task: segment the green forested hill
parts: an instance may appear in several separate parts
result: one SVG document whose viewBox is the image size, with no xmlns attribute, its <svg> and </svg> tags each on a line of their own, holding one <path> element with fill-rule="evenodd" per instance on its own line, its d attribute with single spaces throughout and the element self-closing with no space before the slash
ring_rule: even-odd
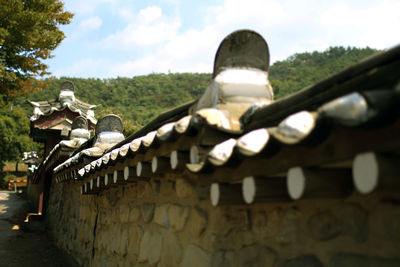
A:
<svg viewBox="0 0 400 267">
<path fill-rule="evenodd" d="M 70 80 L 74 82 L 76 88 L 75 93 L 80 100 L 93 104 L 101 105 L 96 111 L 97 117 L 111 112 L 121 116 L 129 133 L 137 129 L 147 123 L 161 112 L 197 98 L 204 90 L 211 80 L 211 74 L 189 73 L 171 73 L 167 74 L 153 74 L 130 78 L 96 79 L 92 78 L 88 79 L 64 77 L 57 79 L 49 79 L 49 83 L 46 89 L 16 100 L 14 104 L 23 106 L 29 114 L 33 111 L 25 102 L 26 98 L 33 100 L 42 100 L 56 98 L 59 92 L 60 83 L 65 80 Z M 356 48 L 332 47 L 323 52 L 310 52 L 295 54 L 286 60 L 275 62 L 270 68 L 270 80 L 278 98 L 295 92 L 302 88 L 327 77 L 378 51 L 367 47 L 363 49 Z"/>
<path fill-rule="evenodd" d="M 61 82 L 68 79 L 73 82 L 75 86 L 75 94 L 77 98 L 85 102 L 92 104 L 100 105 L 95 111 L 96 117 L 111 113 L 117 114 L 122 117 L 125 123 L 128 133 L 132 132 L 145 124 L 162 112 L 192 100 L 199 96 L 210 82 L 211 74 L 186 73 L 152 74 L 144 76 L 138 76 L 131 78 L 99 79 L 88 78 L 90 79 L 63 77 L 59 79 L 50 79 L 47 88 L 43 90 L 17 100 L 17 104 L 21 105 L 32 113 L 30 106 L 25 103 L 25 98 L 32 100 L 44 100 L 57 98 Z"/>
<path fill-rule="evenodd" d="M 72 80 L 76 86 L 75 94 L 81 100 L 91 104 L 100 105 L 95 112 L 97 117 L 110 113 L 118 114 L 123 118 L 126 136 L 132 133 L 162 112 L 199 97 L 211 80 L 211 74 L 189 73 L 171 73 L 167 74 L 153 74 L 128 78 L 98 79 L 93 78 L 87 79 L 66 77 L 49 79 L 47 88 L 32 94 L 14 100 L 10 103 L 0 102 L 0 144 L 7 144 L 0 147 L 0 166 L 8 160 L 13 160 L 19 158 L 23 152 L 38 147 L 28 138 L 29 126 L 28 115 L 32 115 L 32 108 L 26 103 L 26 99 L 35 100 L 45 100 L 57 98 L 61 82 L 65 80 Z M 345 68 L 378 51 L 370 48 L 354 48 L 332 47 L 323 52 L 310 52 L 296 54 L 285 60 L 276 62 L 270 67 L 269 78 L 275 90 L 277 99 L 281 97 L 286 96 L 344 69 Z"/>
<path fill-rule="evenodd" d="M 369 48 L 339 47 L 331 47 L 323 52 L 318 52 L 316 51 L 309 53 L 310 52 L 294 54 L 284 61 L 275 62 L 270 68 L 269 77 L 278 98 L 291 94 L 307 86 L 311 85 L 336 73 L 351 65 L 356 63 L 365 58 L 379 51 L 378 50 Z"/>
</svg>

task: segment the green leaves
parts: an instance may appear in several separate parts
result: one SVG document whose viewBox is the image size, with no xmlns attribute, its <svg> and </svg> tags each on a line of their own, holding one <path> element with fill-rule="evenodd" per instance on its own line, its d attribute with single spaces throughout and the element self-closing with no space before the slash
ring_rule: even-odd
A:
<svg viewBox="0 0 400 267">
<path fill-rule="evenodd" d="M 378 52 L 377 50 L 369 48 L 341 47 L 331 47 L 323 52 L 308 52 L 295 54 L 286 60 L 276 62 L 271 66 L 269 76 L 272 85 L 275 91 L 275 97 L 280 98 L 293 93 L 305 87 L 313 84 L 357 62 L 366 57 Z"/>
<path fill-rule="evenodd" d="M 14 107 L 11 109 L 11 104 L 5 105 L 0 102 L 0 167 L 2 167 L 5 161 L 9 161 L 18 160 L 21 158 L 24 151 L 29 151 L 37 149 L 37 144 L 33 142 L 29 135 L 29 120 L 26 111 L 19 107 Z"/>
<path fill-rule="evenodd" d="M 2 0 L 0 6 L 0 94 L 6 95 L 11 98 L 22 95 L 37 89 L 34 85 L 37 78 L 47 74 L 47 66 L 41 61 L 51 57 L 51 51 L 55 49 L 65 37 L 63 32 L 58 29 L 58 26 L 68 24 L 73 15 L 71 13 L 63 11 L 63 3 L 58 0 Z"/>
</svg>

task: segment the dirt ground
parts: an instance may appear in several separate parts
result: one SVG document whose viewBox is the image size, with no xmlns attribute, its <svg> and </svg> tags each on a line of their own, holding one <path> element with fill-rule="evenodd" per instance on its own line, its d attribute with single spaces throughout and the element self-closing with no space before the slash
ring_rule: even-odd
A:
<svg viewBox="0 0 400 267">
<path fill-rule="evenodd" d="M 29 223 L 25 223 L 24 221 L 28 212 L 28 204 L 20 194 L 8 191 L 0 191 L 0 267 L 28 267 L 32 266 L 37 267 L 43 266 L 50 267 L 78 267 L 77 263 L 73 259 L 73 258 L 62 250 L 55 247 L 47 234 L 44 226 L 44 222 L 31 219 Z"/>
</svg>

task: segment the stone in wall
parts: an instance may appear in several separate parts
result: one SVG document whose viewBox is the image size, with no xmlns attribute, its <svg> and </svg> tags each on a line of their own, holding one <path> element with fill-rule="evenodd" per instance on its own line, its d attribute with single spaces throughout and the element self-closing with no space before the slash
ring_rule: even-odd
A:
<svg viewBox="0 0 400 267">
<path fill-rule="evenodd" d="M 178 204 L 171 204 L 168 210 L 169 219 L 172 230 L 177 231 L 181 231 L 184 227 L 188 218 L 190 213 L 190 209 L 189 207 L 185 207 Z"/>
<path fill-rule="evenodd" d="M 193 185 L 188 182 L 187 180 L 180 178 L 176 180 L 176 182 L 175 187 L 177 196 L 180 198 L 187 198 L 195 196 L 196 194 L 195 190 Z"/>
<path fill-rule="evenodd" d="M 144 221 L 144 222 L 148 223 L 149 222 L 153 219 L 154 214 L 155 204 L 151 203 L 145 203 L 140 206 L 142 217 Z"/>
<path fill-rule="evenodd" d="M 196 207 L 191 209 L 191 215 L 189 221 L 189 227 L 191 234 L 195 237 L 200 236 L 205 230 L 207 226 L 208 222 L 208 218 L 207 213 L 199 208 Z"/>
<path fill-rule="evenodd" d="M 112 215 L 111 215 L 113 211 L 112 209 L 105 209 L 104 211 L 103 209 L 99 215 L 99 217 L 101 224 L 102 225 L 107 225 L 111 224 Z"/>
<path fill-rule="evenodd" d="M 116 224 L 120 222 L 120 212 L 119 208 L 113 208 L 112 211 L 112 215 L 111 219 L 113 224 Z"/>
<path fill-rule="evenodd" d="M 210 266 L 211 262 L 211 257 L 210 253 L 195 245 L 191 244 L 186 247 L 184 254 L 183 259 L 180 265 L 182 267 L 199 267 Z"/>
<path fill-rule="evenodd" d="M 138 262 L 144 262 L 148 261 L 150 265 L 153 265 L 159 262 L 161 255 L 162 241 L 162 237 L 160 233 L 156 232 L 154 232 L 146 231 L 144 234 L 140 243 L 140 250 Z"/>
<path fill-rule="evenodd" d="M 94 246 L 95 250 L 98 250 L 102 248 L 101 246 L 102 246 L 102 237 L 103 229 L 99 225 L 96 229 L 96 233 L 94 239 Z"/>
<path fill-rule="evenodd" d="M 128 226 L 123 226 L 121 230 L 121 234 L 119 237 L 115 237 L 116 239 L 120 239 L 119 250 L 118 254 L 121 256 L 125 257 L 126 256 L 128 251 L 127 252 L 128 247 L 129 235 Z"/>
<path fill-rule="evenodd" d="M 161 185 L 160 181 L 152 179 L 151 178 L 150 183 L 152 191 L 152 193 L 158 195 L 160 193 L 161 189 Z"/>
<path fill-rule="evenodd" d="M 106 257 L 105 253 L 106 254 L 104 250 L 100 249 L 97 249 L 95 252 L 93 259 L 93 265 L 101 267 L 107 266 L 107 260 L 110 260 Z"/>
<path fill-rule="evenodd" d="M 277 260 L 277 256 L 276 252 L 269 248 L 254 244 L 250 246 L 245 246 L 235 253 L 234 266 L 248 266 L 257 267 L 270 266 L 274 266 Z"/>
<path fill-rule="evenodd" d="M 179 262 L 181 261 L 182 255 L 182 250 L 179 238 L 178 237 L 175 233 L 171 232 L 168 232 L 162 236 L 162 245 L 161 258 L 160 263 L 156 266 L 161 267 L 173 267 L 178 266 Z"/>
<path fill-rule="evenodd" d="M 351 236 L 356 240 L 361 242 L 367 240 L 368 222 L 368 213 L 357 204 L 346 203 L 342 205 L 333 207 L 334 208 L 312 214 L 307 223 L 307 226 L 310 236 L 317 240 L 324 241 L 332 239 L 340 235 L 347 235 Z"/>
<path fill-rule="evenodd" d="M 382 238 L 386 240 L 391 240 L 396 242 L 400 242 L 400 203 L 380 203 L 372 212 L 370 217 L 371 219 L 371 233 L 378 238 Z"/>
<path fill-rule="evenodd" d="M 174 188 L 173 189 L 174 184 L 173 183 L 169 181 L 163 180 L 162 182 L 161 180 L 160 187 L 160 196 L 167 196 L 172 193 Z"/>
<path fill-rule="evenodd" d="M 150 183 L 151 182 L 139 181 L 137 184 L 137 189 L 136 191 L 138 199 L 141 199 L 146 198 L 152 195 L 152 187 Z"/>
<path fill-rule="evenodd" d="M 252 223 L 251 227 L 253 232 L 260 237 L 267 238 L 272 237 L 271 230 L 267 227 L 266 226 L 268 222 L 268 216 L 266 212 L 264 211 L 257 211 L 252 213 L 251 212 Z"/>
<path fill-rule="evenodd" d="M 127 247 L 128 253 L 128 259 L 132 267 L 136 262 L 139 254 L 141 241 L 143 235 L 143 231 L 141 227 L 136 225 L 132 225 L 129 227 L 128 234 L 128 249 Z"/>
<path fill-rule="evenodd" d="M 228 251 L 221 250 L 213 254 L 211 261 L 211 266 L 214 267 L 229 267 L 234 266 L 234 261 L 235 263 L 234 256 L 234 252 L 230 250 Z"/>
<path fill-rule="evenodd" d="M 353 254 L 343 253 L 339 253 L 331 257 L 330 266 L 333 267 L 352 267 L 356 266 L 369 267 L 373 267 L 377 266 L 382 267 L 396 267 L 400 266 L 400 259 L 388 259 L 373 257 L 366 255 Z"/>
<path fill-rule="evenodd" d="M 338 219 L 334 216 L 332 212 L 323 211 L 325 212 L 318 212 L 311 216 L 308 221 L 308 230 L 311 236 L 315 239 L 323 241 L 331 239 L 336 237 L 340 235 L 341 231 Z"/>
<path fill-rule="evenodd" d="M 337 206 L 334 210 L 336 217 L 340 219 L 341 230 L 342 234 L 347 235 L 353 237 L 355 241 L 363 242 L 367 240 L 368 236 L 368 212 L 364 209 L 358 204 L 354 203 L 346 203 L 343 205 Z"/>
<path fill-rule="evenodd" d="M 168 213 L 168 204 L 165 204 L 158 206 L 155 208 L 154 217 L 154 222 L 164 227 L 168 227 L 169 226 Z"/>
<path fill-rule="evenodd" d="M 90 230 L 87 224 L 81 224 L 81 226 L 78 231 L 78 240 L 83 243 L 87 241 L 88 241 L 88 232 L 90 232 Z"/>
<path fill-rule="evenodd" d="M 278 207 L 269 212 L 268 215 L 267 222 L 262 230 L 258 229 L 263 235 L 258 237 L 261 238 L 272 237 L 278 244 L 285 245 L 290 244 L 297 241 L 300 230 L 300 221 L 301 213 L 298 209 L 294 208 L 282 208 Z M 263 220 L 263 218 L 259 218 L 259 220 Z M 262 225 L 259 226 L 262 227 Z"/>
<path fill-rule="evenodd" d="M 107 192 L 106 192 L 105 196 L 107 200 L 110 207 L 115 207 L 121 198 L 121 189 L 117 188 L 119 189 L 112 189 Z"/>
<path fill-rule="evenodd" d="M 233 210 L 229 209 L 224 213 L 225 223 L 226 226 L 224 232 L 227 233 L 232 231 L 237 232 L 246 231 L 250 229 L 250 224 L 249 220 L 248 211 L 246 210 Z"/>
<path fill-rule="evenodd" d="M 291 259 L 289 259 L 283 262 L 284 263 L 279 266 L 281 267 L 323 267 L 323 265 L 319 259 L 316 256 L 312 255 L 304 255 Z"/>
<path fill-rule="evenodd" d="M 124 204 L 119 207 L 119 217 L 120 223 L 128 223 L 129 221 L 129 212 L 130 214 L 129 206 L 126 204 Z"/>
<path fill-rule="evenodd" d="M 140 209 L 138 208 L 140 207 L 134 206 L 130 206 L 129 213 L 129 222 L 137 222 L 139 220 L 141 213 Z"/>
<path fill-rule="evenodd" d="M 217 234 L 214 242 L 218 248 L 231 249 L 237 249 L 244 245 L 248 245 L 254 243 L 254 241 L 251 237 L 251 234 L 249 234 L 250 226 L 249 212 L 243 208 L 221 207 L 220 211 L 222 216 L 216 221 L 212 221 L 213 227 L 213 232 L 216 232 Z"/>
<path fill-rule="evenodd" d="M 109 241 L 109 245 L 108 246 L 111 252 L 114 253 L 119 253 L 120 249 L 120 245 L 121 245 L 120 241 L 121 235 L 121 230 L 120 225 L 116 224 L 114 224 L 110 226 L 111 228 L 111 232 L 110 230 L 109 235 L 106 239 Z"/>
<path fill-rule="evenodd" d="M 79 215 L 80 221 L 87 221 L 88 217 L 90 217 L 91 210 L 90 209 L 88 205 L 81 205 L 79 209 Z"/>
</svg>

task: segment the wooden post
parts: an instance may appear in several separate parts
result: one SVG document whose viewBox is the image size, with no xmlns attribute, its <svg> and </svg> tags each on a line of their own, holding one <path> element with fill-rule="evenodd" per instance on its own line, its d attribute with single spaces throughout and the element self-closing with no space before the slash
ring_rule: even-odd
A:
<svg viewBox="0 0 400 267">
<path fill-rule="evenodd" d="M 97 180 L 98 179 L 94 178 L 90 180 L 90 190 L 94 190 L 96 187 L 95 186 L 95 182 L 97 186 Z M 96 179 L 96 182 L 93 181 Z"/>
<path fill-rule="evenodd" d="M 120 170 L 114 170 L 113 177 L 113 185 L 120 185 L 125 183 L 124 176 L 124 171 Z"/>
<path fill-rule="evenodd" d="M 171 169 L 176 170 L 184 170 L 186 166 L 186 162 L 187 164 L 189 161 L 189 153 L 182 151 L 178 151 L 174 150 L 176 151 L 172 151 L 170 157 L 170 161 Z"/>
<path fill-rule="evenodd" d="M 166 172 L 170 170 L 170 164 L 168 159 L 161 157 L 154 156 L 152 160 L 151 169 L 152 167 L 152 173 L 162 173 Z"/>
<path fill-rule="evenodd" d="M 105 177 L 103 176 L 98 176 L 96 179 L 96 184 L 97 188 L 102 189 L 106 188 L 105 181 Z"/>
<path fill-rule="evenodd" d="M 208 153 L 213 147 L 214 146 L 200 146 L 194 145 L 190 147 L 189 155 L 190 163 L 194 164 L 198 164 L 199 163 L 205 158 Z"/>
<path fill-rule="evenodd" d="M 94 178 L 90 180 L 89 185 L 88 191 L 90 191 L 92 193 L 97 193 L 101 191 L 101 189 L 97 187 L 97 178 Z"/>
<path fill-rule="evenodd" d="M 198 146 L 194 145 L 190 148 L 190 162 L 191 164 L 195 164 L 200 163 L 200 158 Z"/>
<path fill-rule="evenodd" d="M 349 169 L 321 169 L 297 167 L 289 169 L 287 176 L 287 187 L 289 195 L 294 201 L 301 198 L 340 198 L 348 196 L 353 190 L 353 186 L 351 178 L 351 173 Z"/>
<path fill-rule="evenodd" d="M 124 171 L 124 180 L 127 182 L 147 181 L 150 179 L 146 177 L 138 177 L 137 174 L 136 167 L 125 166 Z"/>
<path fill-rule="evenodd" d="M 40 214 L 42 214 L 43 208 L 43 192 L 41 192 L 39 197 L 38 212 Z"/>
<path fill-rule="evenodd" d="M 104 183 L 106 187 L 111 187 L 113 182 L 112 180 L 113 178 L 113 174 L 109 173 L 107 173 L 106 175 L 105 173 L 104 179 Z"/>
<path fill-rule="evenodd" d="M 358 192 L 365 194 L 370 193 L 374 190 L 392 192 L 390 191 L 398 192 L 400 185 L 400 157 L 396 155 L 380 154 L 373 152 L 365 152 L 357 155 L 353 162 L 353 179 L 355 187 Z"/>
<path fill-rule="evenodd" d="M 95 187 L 92 191 L 91 186 L 91 181 L 87 182 L 84 185 L 85 194 L 96 194 L 100 191 L 96 188 Z"/>
<path fill-rule="evenodd" d="M 152 177 L 152 173 L 151 166 L 149 163 L 139 161 L 136 167 L 136 172 L 138 177 Z"/>
<path fill-rule="evenodd" d="M 210 199 L 213 206 L 223 205 L 227 205 L 244 204 L 243 199 L 241 196 L 242 185 L 240 184 L 229 184 L 217 183 L 213 183 L 210 188 Z"/>
<path fill-rule="evenodd" d="M 286 179 L 281 177 L 256 177 L 250 176 L 243 179 L 242 188 L 243 199 L 247 204 L 251 204 L 255 201 L 259 202 L 274 201 L 289 201 L 290 199 L 286 187 Z"/>
<path fill-rule="evenodd" d="M 83 186 L 83 190 L 84 194 L 88 194 L 88 183 L 84 183 Z"/>
<path fill-rule="evenodd" d="M 134 178 L 136 177 L 136 171 L 135 167 L 125 166 L 124 169 L 124 180 L 127 182 L 135 182 Z"/>
</svg>

